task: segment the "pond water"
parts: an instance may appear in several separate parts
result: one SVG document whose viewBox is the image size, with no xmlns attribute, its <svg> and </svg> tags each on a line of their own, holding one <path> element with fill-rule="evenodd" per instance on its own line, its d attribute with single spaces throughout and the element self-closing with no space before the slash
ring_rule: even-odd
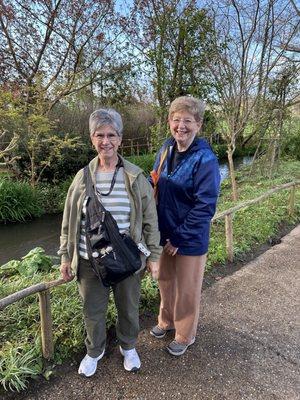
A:
<svg viewBox="0 0 300 400">
<path fill-rule="evenodd" d="M 0 224 L 0 265 L 1 265 L 12 259 L 19 259 L 30 251 L 33 247 L 43 247 L 48 255 L 56 255 L 59 246 L 60 224 L 61 226 L 62 214 L 57 215 L 45 215 L 41 218 L 24 223 L 19 223 L 3 225 Z M 242 157 L 234 160 L 236 168 L 250 164 L 252 157 Z M 223 180 L 228 177 L 229 170 L 228 165 L 226 162 L 220 163 L 221 179 Z"/>
<path fill-rule="evenodd" d="M 252 156 L 244 156 L 246 157 L 241 157 L 234 159 L 234 165 L 236 169 L 238 169 L 243 166 L 250 165 L 253 158 Z M 220 165 L 220 169 L 221 181 L 229 177 L 229 167 L 227 162 L 221 162 Z"/>
<path fill-rule="evenodd" d="M 35 247 L 43 247 L 48 255 L 56 255 L 59 244 L 59 239 L 62 216 L 62 214 L 56 214 L 54 215 L 45 215 L 41 218 L 23 223 L 7 224 L 8 225 L 0 224 L 0 265 L 1 265 L 12 259 L 19 259 Z"/>
</svg>

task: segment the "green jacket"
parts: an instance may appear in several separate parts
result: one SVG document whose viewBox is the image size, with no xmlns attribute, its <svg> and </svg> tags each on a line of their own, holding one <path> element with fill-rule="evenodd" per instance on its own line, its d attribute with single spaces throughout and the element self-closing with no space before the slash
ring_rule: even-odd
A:
<svg viewBox="0 0 300 400">
<path fill-rule="evenodd" d="M 148 259 L 151 261 L 158 261 L 162 249 L 159 244 L 160 238 L 158 227 L 156 206 L 151 185 L 144 176 L 142 169 L 122 158 L 124 169 L 125 185 L 129 198 L 131 207 L 130 220 L 130 235 L 136 243 L 140 242 L 144 243 L 151 253 Z M 78 248 L 80 233 L 81 214 L 84 199 L 86 194 L 85 190 L 83 168 L 76 175 L 69 189 L 65 203 L 61 230 L 59 254 L 62 262 L 70 261 L 73 272 L 77 277 L 78 255 Z M 91 174 L 93 181 L 95 178 L 95 173 L 97 169 L 99 160 L 97 155 L 89 164 Z M 145 257 L 142 255 L 143 267 L 145 267 Z"/>
</svg>

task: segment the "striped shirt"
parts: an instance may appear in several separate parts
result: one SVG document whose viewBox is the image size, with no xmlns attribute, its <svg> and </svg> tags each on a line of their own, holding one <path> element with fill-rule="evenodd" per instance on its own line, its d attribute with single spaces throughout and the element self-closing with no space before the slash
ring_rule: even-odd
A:
<svg viewBox="0 0 300 400">
<path fill-rule="evenodd" d="M 110 211 L 117 223 L 120 233 L 129 232 L 130 224 L 130 201 L 126 190 L 124 176 L 124 169 L 122 166 L 117 173 L 115 184 L 112 191 L 107 197 L 100 194 L 109 192 L 114 172 L 98 172 L 95 174 L 96 182 L 96 188 L 99 198 L 106 209 Z M 83 259 L 88 259 L 88 256 L 86 244 L 85 230 L 86 210 L 87 197 L 86 197 L 83 204 L 81 219 L 81 225 L 79 247 L 79 254 Z"/>
</svg>

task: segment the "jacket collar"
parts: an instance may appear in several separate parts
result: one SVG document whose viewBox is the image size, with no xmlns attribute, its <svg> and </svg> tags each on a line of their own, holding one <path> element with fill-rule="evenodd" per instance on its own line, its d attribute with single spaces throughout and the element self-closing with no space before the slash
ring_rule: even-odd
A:
<svg viewBox="0 0 300 400">
<path fill-rule="evenodd" d="M 119 156 L 123 162 L 124 170 L 124 171 L 127 175 L 131 185 L 132 185 L 135 180 L 139 174 L 143 173 L 143 170 L 139 167 L 133 164 L 125 159 L 120 155 Z M 90 161 L 89 166 L 93 182 L 95 185 L 95 174 L 97 170 L 99 161 L 99 159 L 97 155 L 95 158 Z"/>
<path fill-rule="evenodd" d="M 192 152 L 197 151 L 201 149 L 208 148 L 210 148 L 210 146 L 206 140 L 202 138 L 196 136 L 187 151 Z M 174 147 L 175 143 L 175 139 L 173 137 L 169 137 L 165 142 L 164 146 L 167 146 L 172 149 Z"/>
</svg>

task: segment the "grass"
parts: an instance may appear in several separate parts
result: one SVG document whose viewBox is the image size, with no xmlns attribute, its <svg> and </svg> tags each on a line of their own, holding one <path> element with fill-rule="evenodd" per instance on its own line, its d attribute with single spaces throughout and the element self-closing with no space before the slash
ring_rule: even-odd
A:
<svg viewBox="0 0 300 400">
<path fill-rule="evenodd" d="M 7 177 L 0 177 L 0 223 L 20 221 L 24 221 L 39 216 L 44 212 L 39 202 L 38 194 L 27 182 L 20 182 L 12 180 Z"/>
<path fill-rule="evenodd" d="M 300 213 L 300 190 L 298 185 L 295 200 L 295 212 L 292 217 L 288 213 L 290 190 L 285 190 L 277 193 L 259 203 L 239 211 L 235 213 L 233 219 L 234 253 L 236 259 L 260 244 L 267 242 L 270 238 L 276 236 L 282 223 L 293 225 L 299 221 Z M 258 173 L 252 176 L 249 175 L 249 169 L 246 167 L 239 171 L 237 175 L 239 202 L 243 202 L 257 197 L 269 190 L 277 186 L 300 178 L 300 161 L 287 161 L 281 164 L 271 180 Z M 224 220 L 218 220 L 213 223 L 207 268 L 210 268 L 217 263 L 226 264 L 226 252 Z M 218 206 L 218 211 L 221 212 L 235 205 L 231 199 L 231 195 L 230 180 L 225 180 L 222 184 L 221 193 Z"/>
<path fill-rule="evenodd" d="M 0 313 L 0 341 L 3 345 L 0 351 L 0 382 L 4 389 L 10 391 L 15 390 L 20 391 L 26 388 L 29 379 L 42 374 L 47 377 L 51 371 L 44 361 L 41 354 L 39 308 L 37 299 L 37 295 L 32 295 L 9 306 Z M 77 285 L 75 281 L 68 284 L 59 286 L 51 290 L 51 304 L 55 350 L 53 365 L 58 365 L 84 349 L 84 330 L 81 301 L 77 289 Z M 50 273 L 37 272 L 31 277 L 22 276 L 16 274 L 7 279 L 0 280 L 0 294 L 1 298 L 31 285 L 47 280 L 53 280 L 59 278 L 58 266 L 53 266 Z M 151 309 L 155 310 L 158 304 L 157 285 L 147 274 L 142 283 L 142 289 L 141 312 Z M 111 294 L 107 315 L 107 329 L 116 324 L 116 309 Z"/>
<path fill-rule="evenodd" d="M 26 182 L 18 182 L 8 176 L 0 176 L 0 223 L 15 222 L 23 222 L 40 216 L 46 213 L 59 213 L 63 211 L 65 199 L 67 192 L 72 180 L 71 178 L 56 185 L 41 183 L 34 189 Z"/>
<path fill-rule="evenodd" d="M 0 313 L 0 341 L 2 345 L 0 352 L 0 382 L 6 390 L 23 390 L 28 384 L 29 379 L 42 374 L 47 378 L 51 375 L 53 366 L 69 359 L 84 348 L 84 332 L 81 302 L 78 294 L 76 281 L 51 289 L 51 300 L 55 353 L 52 366 L 46 365 L 42 358 L 39 331 L 40 327 L 37 295 L 33 295 L 11 305 Z M 300 212 L 300 192 L 299 187 L 296 192 L 296 204 L 294 216 L 288 216 L 288 205 L 289 191 L 283 191 L 275 194 L 261 203 L 235 213 L 233 221 L 234 235 L 234 257 L 238 258 L 260 244 L 265 243 L 278 232 L 281 223 L 295 224 L 299 222 Z M 48 272 L 42 271 L 37 254 L 41 257 L 48 257 L 39 250 L 34 252 L 23 260 L 12 263 L 4 268 L 0 267 L 0 298 L 4 297 L 26 287 L 42 281 L 57 279 L 59 275 L 58 266 L 48 264 Z M 300 178 L 300 162 L 287 161 L 280 166 L 272 180 L 267 179 L 259 174 L 250 177 L 246 168 L 237 174 L 240 201 L 254 198 L 277 185 Z M 216 263 L 226 265 L 224 220 L 214 222 L 212 227 L 210 248 L 207 269 L 213 268 Z M 157 284 L 146 274 L 142 282 L 141 312 L 147 310 L 157 311 L 158 299 L 158 291 Z M 228 181 L 223 181 L 218 211 L 222 211 L 233 206 L 230 196 L 230 185 Z M 107 314 L 107 327 L 115 324 L 116 312 L 112 297 Z M 19 263 L 25 262 L 30 264 L 31 275 L 29 276 Z"/>
</svg>

